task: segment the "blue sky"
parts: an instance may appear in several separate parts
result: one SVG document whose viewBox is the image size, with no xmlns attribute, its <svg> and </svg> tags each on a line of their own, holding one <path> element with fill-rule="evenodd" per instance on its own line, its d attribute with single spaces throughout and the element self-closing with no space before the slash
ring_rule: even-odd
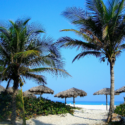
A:
<svg viewBox="0 0 125 125">
<path fill-rule="evenodd" d="M 72 77 L 70 77 L 64 78 L 59 76 L 57 77 L 46 73 L 42 75 L 45 75 L 47 79 L 47 86 L 55 91 L 53 95 L 49 94 L 44 94 L 43 97 L 53 100 L 63 100 L 59 98 L 55 98 L 54 95 L 61 91 L 63 91 L 69 89 L 73 87 L 84 90 L 86 93 L 87 91 L 87 96 L 83 97 L 78 97 L 77 96 L 76 101 L 105 101 L 105 96 L 103 95 L 98 95 L 94 96 L 93 93 L 103 88 L 107 88 L 110 87 L 110 68 L 108 64 L 107 66 L 107 62 L 103 63 L 102 61 L 101 64 L 99 58 L 96 58 L 92 56 L 87 56 L 79 60 L 72 63 L 72 59 L 81 51 L 76 51 L 76 49 L 66 49 L 62 48 L 61 53 L 64 59 L 65 63 L 65 69 L 70 73 Z M 68 7 L 81 7 L 85 9 L 85 0 L 5 0 L 1 0 L 0 3 L 0 22 L 11 20 L 15 21 L 16 19 L 21 18 L 29 17 L 31 18 L 30 23 L 34 22 L 40 24 L 44 27 L 47 36 L 51 36 L 54 40 L 55 43 L 58 38 L 65 36 L 68 36 L 72 38 L 80 39 L 82 39 L 75 34 L 70 32 L 60 32 L 61 29 L 64 29 L 77 28 L 73 25 L 64 17 L 60 14 Z M 121 52 L 123 53 L 116 59 L 115 68 L 114 66 L 115 78 L 115 89 L 118 89 L 125 85 L 125 52 Z M 23 91 L 30 89 L 31 87 L 38 86 L 36 85 L 38 84 L 31 80 L 26 80 L 26 84 L 24 84 L 23 89 Z M 115 101 L 123 101 L 123 96 L 125 96 L 125 93 L 123 93 L 115 97 Z M 0 84 L 5 87 L 6 85 L 5 81 L 4 82 Z M 72 99 L 72 98 L 67 99 L 67 101 L 73 100 Z M 109 101 L 109 97 L 108 95 L 108 99 Z"/>
</svg>

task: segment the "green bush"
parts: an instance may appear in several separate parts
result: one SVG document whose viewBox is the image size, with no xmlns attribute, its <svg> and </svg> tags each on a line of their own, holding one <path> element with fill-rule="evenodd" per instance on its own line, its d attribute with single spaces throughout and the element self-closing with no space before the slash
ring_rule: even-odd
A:
<svg viewBox="0 0 125 125">
<path fill-rule="evenodd" d="M 68 113 L 73 114 L 74 112 L 72 107 L 68 105 L 63 104 L 65 103 L 58 102 L 54 102 L 50 100 L 43 98 L 34 98 L 24 97 L 24 101 L 25 115 L 25 119 L 30 119 L 28 118 L 35 117 L 41 115 L 47 115 L 52 114 L 52 115 L 56 114 L 60 114 L 64 113 L 62 114 Z M 7 94 L 0 94 L 0 121 L 4 121 L 8 119 L 9 118 L 11 118 L 11 115 L 12 111 L 11 113 L 12 107 L 11 109 L 12 96 Z M 22 120 L 22 116 L 21 113 L 22 115 L 21 107 L 22 107 L 20 99 L 20 95 L 17 95 L 16 99 L 17 103 L 16 101 L 17 106 L 16 111 L 18 118 L 21 118 Z"/>
<path fill-rule="evenodd" d="M 115 108 L 114 112 L 120 115 L 125 117 L 125 104 L 121 104 L 118 106 L 116 106 L 116 110 Z"/>
<path fill-rule="evenodd" d="M 4 120 L 8 120 L 6 119 L 10 118 L 12 111 L 11 113 L 12 109 L 11 102 L 13 102 L 9 100 L 11 100 L 11 95 L 10 95 L 6 93 L 1 93 L 0 96 L 0 121 Z"/>
<path fill-rule="evenodd" d="M 73 114 L 73 112 L 72 107 L 69 106 L 59 102 L 54 102 L 43 98 L 39 99 L 41 98 L 24 98 L 24 102 L 25 112 L 27 119 L 28 117 L 30 118 L 32 116 L 41 115 L 56 114 L 69 113 Z"/>
</svg>

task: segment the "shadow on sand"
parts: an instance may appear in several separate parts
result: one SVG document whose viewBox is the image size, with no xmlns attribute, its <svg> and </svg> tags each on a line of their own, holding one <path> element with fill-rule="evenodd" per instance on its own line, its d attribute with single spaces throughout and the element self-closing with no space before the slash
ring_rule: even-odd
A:
<svg viewBox="0 0 125 125">
<path fill-rule="evenodd" d="M 32 125 L 33 122 L 33 125 L 55 125 L 53 124 L 48 124 L 35 119 L 32 119 L 32 123 L 28 123 L 30 122 L 26 123 L 26 125 Z M 12 125 L 11 122 L 1 122 L 0 125 Z M 22 125 L 22 123 L 17 123 L 17 125 Z"/>
<path fill-rule="evenodd" d="M 99 121 L 101 120 L 99 119 L 97 119 L 87 118 L 89 117 L 85 118 L 87 117 L 82 117 L 74 115 L 74 117 L 83 118 L 83 119 L 94 120 Z M 101 119 L 102 122 L 103 121 L 106 122 L 108 120 L 106 119 Z M 82 124 L 81 123 L 81 125 L 82 125 Z M 83 125 L 84 125 L 84 124 L 83 123 Z"/>
</svg>

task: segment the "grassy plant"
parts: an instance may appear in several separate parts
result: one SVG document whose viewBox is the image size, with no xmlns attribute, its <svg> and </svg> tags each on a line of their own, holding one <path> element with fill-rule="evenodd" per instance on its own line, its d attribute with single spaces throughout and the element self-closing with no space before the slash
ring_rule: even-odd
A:
<svg viewBox="0 0 125 125">
<path fill-rule="evenodd" d="M 54 102 L 50 100 L 42 98 L 32 98 L 24 97 L 24 104 L 25 114 L 25 118 L 26 120 L 31 118 L 34 117 L 44 115 L 44 116 L 46 115 L 53 114 L 51 115 L 58 114 L 64 114 L 69 113 L 73 115 L 74 111 L 73 109 L 80 109 L 76 107 L 74 108 L 68 105 L 63 104 L 65 103 L 58 102 Z M 0 97 L 0 109 L 4 109 L 2 110 L 4 111 L 0 112 L 0 119 L 1 121 L 5 121 L 9 116 L 10 119 L 11 113 L 12 115 L 11 108 L 10 108 L 6 108 L 10 106 L 11 107 L 11 99 L 12 99 L 11 95 L 6 95 L 6 96 L 1 94 Z M 22 111 L 23 105 L 21 93 L 19 94 L 18 94 L 16 98 L 17 102 L 17 110 L 16 108 L 17 116 L 18 118 L 22 119 L 23 117 Z M 7 117 L 4 117 L 5 116 Z"/>
<path fill-rule="evenodd" d="M 120 115 L 125 117 L 125 104 L 120 104 L 118 107 L 117 105 L 114 111 L 116 113 Z"/>
</svg>

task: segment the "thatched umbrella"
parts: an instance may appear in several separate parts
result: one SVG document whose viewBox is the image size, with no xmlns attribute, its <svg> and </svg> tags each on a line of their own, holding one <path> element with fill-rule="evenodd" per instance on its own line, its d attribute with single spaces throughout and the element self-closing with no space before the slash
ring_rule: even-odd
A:
<svg viewBox="0 0 125 125">
<path fill-rule="evenodd" d="M 27 90 L 28 91 L 23 92 L 23 94 L 25 97 L 29 97 L 32 98 L 30 97 L 36 98 L 36 96 L 34 94 Z"/>
<path fill-rule="evenodd" d="M 88 95 L 87 94 L 85 91 L 77 89 L 78 88 L 72 88 L 70 89 L 69 89 L 65 91 L 60 92 L 53 97 L 65 98 L 65 105 L 66 103 L 66 98 L 70 97 L 68 98 L 73 97 L 73 102 L 75 106 L 75 97 L 80 96 L 80 97 Z"/>
<path fill-rule="evenodd" d="M 121 87 L 121 88 L 116 90 L 115 92 L 121 94 L 119 93 L 125 92 L 125 86 Z M 124 104 L 125 102 L 125 96 L 124 98 Z"/>
<path fill-rule="evenodd" d="M 118 89 L 114 92 L 119 93 L 125 92 L 125 86 L 121 87 L 123 88 Z"/>
<path fill-rule="evenodd" d="M 6 89 L 4 87 L 0 85 L 0 93 L 4 91 Z"/>
<path fill-rule="evenodd" d="M 6 91 L 11 94 L 13 93 L 13 87 L 9 87 Z M 18 88 L 17 93 L 19 90 Z"/>
<path fill-rule="evenodd" d="M 110 88 L 104 88 L 94 93 L 93 95 L 106 95 L 106 111 L 107 109 L 107 95 L 110 95 Z M 115 92 L 114 94 L 116 95 L 120 95 L 119 94 Z"/>
<path fill-rule="evenodd" d="M 41 86 L 33 87 L 32 88 L 27 91 L 29 91 L 33 94 L 39 94 L 41 97 L 41 94 L 46 93 L 53 94 L 55 92 L 53 90 L 43 85 L 39 85 Z"/>
</svg>

